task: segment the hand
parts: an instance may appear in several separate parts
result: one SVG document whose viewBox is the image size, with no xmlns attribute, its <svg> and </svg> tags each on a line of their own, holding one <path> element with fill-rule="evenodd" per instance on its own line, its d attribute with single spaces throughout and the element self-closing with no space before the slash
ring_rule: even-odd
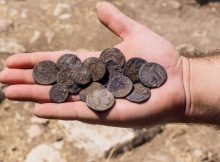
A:
<svg viewBox="0 0 220 162">
<path fill-rule="evenodd" d="M 127 127 L 141 127 L 148 126 L 170 122 L 181 122 L 186 113 L 186 98 L 183 81 L 183 67 L 182 62 L 184 58 L 179 56 L 173 46 L 166 40 L 142 25 L 127 17 L 113 6 L 106 2 L 98 3 L 97 10 L 97 15 L 101 22 L 114 33 L 123 39 L 123 41 L 115 46 L 115 47 L 120 49 L 125 55 L 127 60 L 133 57 L 139 57 L 145 59 L 150 62 L 155 62 L 160 64 L 166 69 L 168 76 L 167 82 L 161 87 L 156 89 L 152 89 L 152 95 L 148 102 L 141 104 L 136 104 L 123 99 L 117 99 L 115 106 L 109 111 L 102 113 L 97 113 L 89 109 L 84 102 L 80 101 L 79 96 L 72 96 L 68 102 L 60 104 L 52 103 L 49 98 L 49 94 L 50 86 L 36 85 L 32 77 L 32 69 L 34 65 L 43 60 L 51 60 L 55 61 L 62 55 L 70 51 L 52 52 L 41 52 L 21 54 L 17 54 L 12 56 L 7 59 L 6 64 L 8 68 L 1 72 L 0 77 L 1 82 L 10 85 L 5 91 L 6 97 L 12 100 L 25 101 L 32 101 L 37 103 L 34 109 L 34 114 L 39 117 L 44 118 L 48 118 L 68 120 L 77 120 L 89 123 Z M 81 52 L 83 53 L 72 52 L 76 54 L 83 60 L 88 57 L 94 56 L 99 57 L 100 52 Z"/>
</svg>

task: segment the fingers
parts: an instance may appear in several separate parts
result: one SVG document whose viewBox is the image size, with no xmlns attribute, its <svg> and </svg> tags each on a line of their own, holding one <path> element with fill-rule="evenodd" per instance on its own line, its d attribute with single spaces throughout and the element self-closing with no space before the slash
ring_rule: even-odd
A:
<svg viewBox="0 0 220 162">
<path fill-rule="evenodd" d="M 100 21 L 108 28 L 117 35 L 123 38 L 125 38 L 128 34 L 132 32 L 132 31 L 137 25 L 137 23 L 133 20 L 125 15 L 121 12 L 115 7 L 109 3 L 105 2 L 99 2 L 97 6 L 97 14 Z"/>
<path fill-rule="evenodd" d="M 34 70 L 30 69 L 7 69 L 3 70 L 0 74 L 0 81 L 1 83 L 10 85 L 13 84 L 34 84 L 35 82 L 32 76 L 32 71 Z"/>
<path fill-rule="evenodd" d="M 96 112 L 87 107 L 85 102 L 80 101 L 76 101 L 78 102 L 68 102 L 60 104 L 51 103 L 41 104 L 36 104 L 34 111 L 34 114 L 39 117 L 44 118 L 56 119 L 71 120 L 78 120 L 84 122 L 95 124 L 102 124 L 109 125 L 116 124 L 119 120 L 118 116 L 117 109 L 113 108 L 108 111 L 102 112 Z"/>
<path fill-rule="evenodd" d="M 65 55 L 63 54 L 69 53 L 76 54 L 79 58 L 83 60 L 88 57 L 99 57 L 99 53 L 101 52 L 77 52 L 75 53 L 67 51 L 59 51 L 55 52 L 43 52 L 27 53 L 17 54 L 10 57 L 6 60 L 6 66 L 9 68 L 27 69 L 31 69 L 32 68 L 38 63 L 41 61 L 46 60 L 50 60 L 56 62 L 60 56 Z"/>
<path fill-rule="evenodd" d="M 32 85 L 27 85 L 21 84 L 19 85 L 12 85 L 6 88 L 5 91 L 5 95 L 8 99 L 12 100 L 21 101 L 30 101 L 40 103 L 48 103 L 52 102 L 49 96 L 49 93 L 51 86 Z M 79 96 L 72 96 L 67 100 L 70 101 L 78 101 L 80 100 Z"/>
</svg>

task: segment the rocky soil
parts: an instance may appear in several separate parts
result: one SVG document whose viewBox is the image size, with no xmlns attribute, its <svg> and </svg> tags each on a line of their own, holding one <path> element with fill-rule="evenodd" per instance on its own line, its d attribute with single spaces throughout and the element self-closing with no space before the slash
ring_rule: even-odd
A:
<svg viewBox="0 0 220 162">
<path fill-rule="evenodd" d="M 70 162 L 74 161 L 81 162 L 89 161 L 120 162 L 146 161 L 151 162 L 220 162 L 220 137 L 218 128 L 201 126 L 169 124 L 162 127 L 163 131 L 157 134 L 153 139 L 138 147 L 131 149 L 125 150 L 116 157 L 112 157 L 114 154 L 114 147 L 107 157 L 103 158 L 92 158 L 86 149 L 77 147 L 81 141 L 67 132 L 74 132 L 75 128 L 54 120 L 44 120 L 36 118 L 32 115 L 33 103 L 13 102 L 3 98 L 2 90 L 6 85 L 0 85 L 0 157 L 0 162 L 46 162 Z M 9 55 L 22 52 L 47 51 L 51 51 L 68 49 L 73 51 L 84 50 L 93 51 L 111 47 L 120 40 L 103 26 L 98 20 L 95 13 L 95 4 L 101 0 L 89 0 L 85 1 L 79 0 L 0 0 L 0 70 L 4 69 L 4 61 Z M 194 55 L 209 54 L 207 51 L 220 48 L 220 3 L 216 0 L 209 1 L 207 0 L 141 0 L 109 0 L 124 12 L 135 20 L 148 26 L 172 42 L 179 51 L 184 55 L 184 51 L 204 51 L 203 53 L 198 52 L 194 52 Z"/>
</svg>

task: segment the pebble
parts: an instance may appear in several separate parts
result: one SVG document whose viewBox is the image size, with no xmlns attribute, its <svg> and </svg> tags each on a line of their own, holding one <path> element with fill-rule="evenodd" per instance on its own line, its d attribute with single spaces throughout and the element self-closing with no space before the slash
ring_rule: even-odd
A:
<svg viewBox="0 0 220 162">
<path fill-rule="evenodd" d="M 5 95 L 3 91 L 4 91 L 4 85 L 2 84 L 0 84 L 0 103 L 4 101 L 5 97 Z"/>
<path fill-rule="evenodd" d="M 34 116 L 34 117 L 31 118 L 31 123 L 40 124 L 46 124 L 49 120 L 50 119 L 45 119 L 39 118 Z"/>
<path fill-rule="evenodd" d="M 72 16 L 72 14 L 70 14 L 66 13 L 68 14 L 63 14 L 59 16 L 59 19 L 62 20 L 67 20 L 71 18 Z"/>
<path fill-rule="evenodd" d="M 58 3 L 53 11 L 53 16 L 57 17 L 61 15 L 62 14 L 67 13 L 65 12 L 70 11 L 71 7 L 69 4 L 63 3 Z"/>
<path fill-rule="evenodd" d="M 38 41 L 39 40 L 41 36 L 41 32 L 39 31 L 34 31 L 32 36 L 29 41 L 30 44 L 32 44 Z"/>
<path fill-rule="evenodd" d="M 45 36 L 48 44 L 50 44 L 53 40 L 55 36 L 55 33 L 51 31 L 46 31 L 48 32 L 45 32 L 44 36 Z"/>
<path fill-rule="evenodd" d="M 26 48 L 20 44 L 15 40 L 6 40 L 0 39 L 0 55 L 1 53 L 10 54 L 21 53 L 26 52 Z"/>
<path fill-rule="evenodd" d="M 13 27 L 13 22 L 11 20 L 7 19 L 0 19 L 0 32 L 6 32 Z"/>
<path fill-rule="evenodd" d="M 64 160 L 62 159 L 60 154 L 59 151 L 58 151 L 52 147 L 46 144 L 41 144 L 37 146 L 30 151 L 27 156 L 25 160 L 25 162 L 64 162 Z"/>
<path fill-rule="evenodd" d="M 42 130 L 41 130 L 40 126 L 39 126 L 35 124 L 33 125 L 32 125 L 26 130 L 26 134 L 27 133 L 30 140 L 36 137 L 41 135 L 42 134 Z"/>
<path fill-rule="evenodd" d="M 175 0 L 171 0 L 167 1 L 167 4 L 174 9 L 180 9 L 181 7 L 181 6 L 180 2 L 179 2 Z"/>
</svg>

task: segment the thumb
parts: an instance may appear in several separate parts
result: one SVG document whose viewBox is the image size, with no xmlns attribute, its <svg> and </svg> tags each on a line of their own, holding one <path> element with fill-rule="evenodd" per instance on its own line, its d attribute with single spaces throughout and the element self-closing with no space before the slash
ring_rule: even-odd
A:
<svg viewBox="0 0 220 162">
<path fill-rule="evenodd" d="M 97 14 L 100 21 L 109 29 L 114 33 L 122 38 L 124 38 L 132 32 L 132 29 L 138 25 L 135 21 L 125 15 L 121 12 L 115 7 L 109 3 L 107 2 L 99 2 L 96 7 L 97 9 Z"/>
</svg>

